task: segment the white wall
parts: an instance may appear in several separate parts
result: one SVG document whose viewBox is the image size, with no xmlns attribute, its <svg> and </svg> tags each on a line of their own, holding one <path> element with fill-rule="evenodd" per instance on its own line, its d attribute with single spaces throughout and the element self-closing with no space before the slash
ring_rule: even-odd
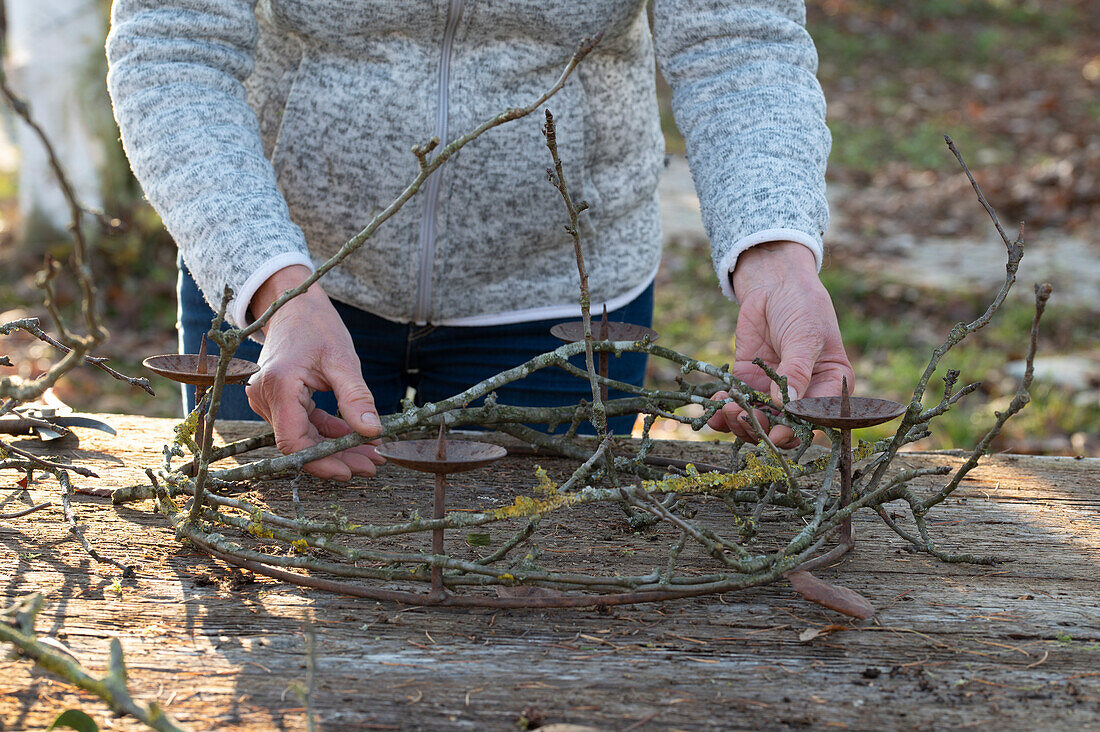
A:
<svg viewBox="0 0 1100 732">
<path fill-rule="evenodd" d="M 12 86 L 29 104 L 33 117 L 46 131 L 83 205 L 100 208 L 102 202 L 99 170 L 104 163 L 105 147 L 95 127 L 101 126 L 106 95 L 101 68 L 105 31 L 103 14 L 98 0 L 4 0 L 7 20 L 8 56 L 5 62 Z M 30 128 L 17 119 L 13 121 L 16 145 L 20 152 L 19 209 L 24 218 L 34 214 L 58 230 L 64 231 L 70 221 L 70 214 L 49 167 L 45 151 Z"/>
</svg>

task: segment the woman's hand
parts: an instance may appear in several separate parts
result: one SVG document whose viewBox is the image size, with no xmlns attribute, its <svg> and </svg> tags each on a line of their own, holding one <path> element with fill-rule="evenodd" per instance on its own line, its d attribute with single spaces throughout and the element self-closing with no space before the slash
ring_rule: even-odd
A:
<svg viewBox="0 0 1100 732">
<path fill-rule="evenodd" d="M 307 292 L 288 302 L 274 314 L 264 328 L 265 339 L 259 360 L 261 369 L 246 388 L 249 405 L 273 427 L 279 451 L 288 454 L 309 447 L 325 439 L 343 436 L 353 431 L 366 437 L 381 435 L 381 426 L 372 395 L 362 378 L 360 363 L 347 330 L 327 295 L 316 283 Z M 377 466 L 385 462 L 374 450 L 373 443 L 352 448 L 307 464 L 304 470 L 318 477 L 344 481 L 355 475 L 374 475 Z M 261 314 L 284 291 L 298 285 L 310 274 L 306 267 L 295 265 L 278 271 L 258 289 L 251 302 L 251 312 Z M 331 390 L 335 393 L 342 420 L 315 407 L 311 394 L 318 390 Z"/>
<path fill-rule="evenodd" d="M 842 378 L 847 378 L 850 389 L 854 383 L 852 367 L 845 353 L 831 298 L 818 278 L 814 254 L 797 242 L 773 242 L 752 247 L 739 256 L 732 280 L 740 306 L 736 329 L 734 358 L 731 373 L 754 388 L 769 393 L 777 403 L 782 403 L 779 387 L 752 361 L 759 357 L 779 374 L 788 378 L 788 394 L 792 400 L 807 397 L 840 395 Z M 744 421 L 745 412 L 735 403 L 726 404 L 707 424 L 713 429 L 730 432 L 750 442 L 757 442 L 751 426 Z M 765 414 L 758 410 L 754 412 L 771 441 L 779 447 L 793 447 L 799 442 L 791 429 L 783 425 L 770 426 Z M 721 391 L 714 395 L 715 400 L 729 398 L 728 393 Z"/>
</svg>

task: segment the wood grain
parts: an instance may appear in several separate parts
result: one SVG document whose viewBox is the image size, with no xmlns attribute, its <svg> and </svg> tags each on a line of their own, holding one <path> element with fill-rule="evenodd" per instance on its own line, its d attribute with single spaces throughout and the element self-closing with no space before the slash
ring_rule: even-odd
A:
<svg viewBox="0 0 1100 732">
<path fill-rule="evenodd" d="M 1083 729 L 1100 727 L 1100 460 L 1000 455 L 988 459 L 930 519 L 943 548 L 1017 558 L 994 567 L 948 565 L 907 551 L 872 513 L 856 514 L 857 547 L 839 566 L 814 573 L 868 597 L 878 611 L 870 621 L 854 621 L 805 601 L 786 583 L 718 596 L 613 610 L 505 611 L 408 608 L 289 587 L 227 567 L 179 543 L 148 506 L 114 507 L 107 498 L 82 496 L 75 509 L 98 550 L 139 567 L 134 580 L 87 557 L 65 530 L 58 505 L 0 525 L 0 576 L 4 602 L 40 590 L 49 600 L 37 631 L 60 639 L 94 670 L 105 668 L 109 637 L 118 636 L 125 648 L 134 696 L 158 701 L 190 728 L 238 730 L 306 729 L 305 706 L 294 690 L 306 677 L 305 617 L 316 633 L 315 710 L 326 729 L 515 729 L 520 716 L 620 730 L 642 722 L 638 729 L 982 729 Z M 633 570 L 651 566 L 676 536 L 632 534 L 611 511 L 589 515 L 575 510 L 542 527 L 546 557 Z M 89 466 L 102 478 L 78 480 L 86 488 L 143 484 L 143 468 L 158 465 L 172 421 L 110 415 L 118 438 L 77 429 L 81 443 L 50 443 L 49 454 Z M 18 660 L 0 660 L 0 730 L 42 729 L 62 710 L 77 705 L 104 723 L 104 705 Z M 391 465 L 376 478 L 339 485 L 307 480 L 298 487 L 308 511 L 320 515 L 334 507 L 397 512 L 430 506 L 431 480 Z M 542 458 L 512 457 L 453 481 L 456 506 L 503 501 L 534 484 L 534 464 L 560 472 L 569 466 Z M 662 443 L 660 455 L 723 463 L 723 448 L 702 443 Z M 908 468 L 961 462 L 957 455 L 913 453 L 902 457 Z M 10 490 L 19 476 L 0 474 L 0 513 L 23 508 Z M 56 483 L 32 482 L 30 500 L 56 502 Z M 681 567 L 702 573 L 714 568 L 703 554 L 685 551 Z M 290 492 L 285 482 L 252 486 L 258 495 L 280 501 Z M 254 434 L 255 424 L 224 423 L 219 441 Z M 448 533 L 448 551 L 475 551 L 458 531 Z M 113 720 L 113 729 L 137 729 L 130 720 Z M 42 449 L 34 439 L 17 444 Z"/>
</svg>

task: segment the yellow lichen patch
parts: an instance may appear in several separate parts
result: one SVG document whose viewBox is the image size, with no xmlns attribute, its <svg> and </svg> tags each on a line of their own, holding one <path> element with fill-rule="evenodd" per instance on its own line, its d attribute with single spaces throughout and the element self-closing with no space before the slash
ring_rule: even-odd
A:
<svg viewBox="0 0 1100 732">
<path fill-rule="evenodd" d="M 552 496 L 542 499 L 526 496 L 518 496 L 513 504 L 495 510 L 490 514 L 497 520 L 512 518 L 542 515 L 562 507 L 575 503 L 579 496 L 578 494 L 560 494 L 556 493 Z"/>
<path fill-rule="evenodd" d="M 309 547 L 308 542 L 303 539 L 299 539 L 291 542 L 292 547 L 298 552 L 303 553 L 307 551 Z"/>
<path fill-rule="evenodd" d="M 827 466 L 830 459 L 830 453 L 826 453 L 804 465 L 793 465 L 795 476 L 802 475 L 812 472 L 818 472 L 824 470 Z M 865 440 L 858 440 L 854 446 L 852 452 L 852 458 L 853 462 L 857 462 L 867 458 L 874 454 L 874 442 Z"/>
<path fill-rule="evenodd" d="M 701 474 L 689 464 L 686 476 L 674 476 L 657 481 L 643 481 L 643 486 L 648 492 L 667 493 L 726 493 L 779 480 L 785 480 L 786 476 L 781 466 L 770 462 L 766 463 L 751 453 L 746 458 L 746 468 L 734 473 L 709 473 Z"/>
<path fill-rule="evenodd" d="M 270 528 L 264 528 L 264 525 L 259 522 L 249 524 L 249 533 L 256 537 L 258 539 L 266 539 L 275 538 L 275 535 Z"/>
<path fill-rule="evenodd" d="M 198 410 L 190 412 L 185 419 L 175 426 L 173 443 L 185 447 L 190 447 L 194 446 L 194 436 L 197 429 L 198 421 Z"/>
<path fill-rule="evenodd" d="M 558 484 L 550 479 L 545 469 L 536 464 L 535 469 L 537 480 L 537 485 L 533 489 L 536 494 L 549 496 L 554 495 L 558 492 Z"/>
<path fill-rule="evenodd" d="M 854 462 L 865 459 L 873 453 L 873 449 L 874 443 L 866 440 L 859 440 L 852 453 L 852 458 Z"/>
</svg>

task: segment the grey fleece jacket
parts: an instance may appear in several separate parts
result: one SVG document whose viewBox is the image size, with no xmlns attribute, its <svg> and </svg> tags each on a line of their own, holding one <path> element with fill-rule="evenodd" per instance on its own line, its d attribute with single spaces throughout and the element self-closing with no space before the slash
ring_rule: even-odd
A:
<svg viewBox="0 0 1100 732">
<path fill-rule="evenodd" d="M 673 89 L 673 112 L 683 132 L 721 287 L 732 298 L 728 275 L 741 251 L 760 242 L 786 239 L 803 243 L 821 260 L 821 240 L 828 221 L 823 176 L 830 140 L 802 1 L 655 0 L 652 34 L 644 0 L 433 0 L 115 0 L 107 45 L 109 90 L 131 166 L 209 301 L 218 302 L 227 284 L 236 294 L 228 315 L 234 324 L 246 321 L 248 302 L 263 280 L 285 265 L 321 263 L 395 197 L 417 172 L 411 147 L 436 135 L 445 142 L 508 107 L 527 105 L 552 85 L 582 38 L 604 32 L 603 40 L 547 106 L 556 114 L 560 152 L 573 195 L 591 204 L 580 219 L 593 303 L 623 304 L 652 281 L 659 260 L 661 237 L 656 190 L 663 163 L 663 144 L 655 98 L 654 57 Z M 549 159 L 540 130 L 541 113 L 487 132 L 434 175 L 415 198 L 323 282 L 329 296 L 392 320 L 453 325 L 516 322 L 577 313 L 577 273 L 562 200 L 544 179 Z"/>
</svg>

